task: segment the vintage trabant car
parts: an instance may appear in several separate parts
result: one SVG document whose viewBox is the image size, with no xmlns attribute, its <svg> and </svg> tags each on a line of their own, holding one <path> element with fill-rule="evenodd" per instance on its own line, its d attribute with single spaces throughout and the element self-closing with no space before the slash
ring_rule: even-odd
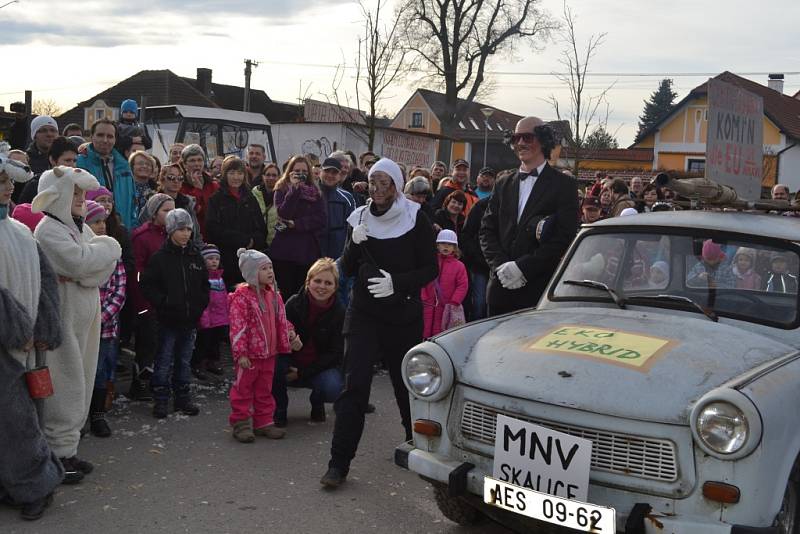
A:
<svg viewBox="0 0 800 534">
<path fill-rule="evenodd" d="M 414 440 L 395 449 L 395 461 L 432 483 L 440 510 L 451 520 L 469 524 L 484 515 L 535 530 L 549 523 L 592 532 L 661 533 L 799 533 L 800 477 L 800 315 L 798 311 L 798 268 L 800 264 L 800 218 L 738 212 L 684 211 L 652 213 L 610 219 L 583 227 L 566 254 L 537 307 L 473 323 L 446 332 L 413 348 L 403 360 L 403 377 L 411 395 Z M 570 483 L 539 469 L 535 461 L 557 457 L 566 468 L 570 450 L 552 449 L 552 442 L 506 430 L 498 436 L 498 420 L 530 425 L 590 443 L 583 475 L 588 486 L 577 508 L 563 505 L 578 493 L 565 489 Z M 533 513 L 539 501 L 519 499 L 488 477 L 562 498 Z M 508 461 L 509 440 L 520 461 Z M 498 450 L 505 455 L 499 467 Z"/>
</svg>

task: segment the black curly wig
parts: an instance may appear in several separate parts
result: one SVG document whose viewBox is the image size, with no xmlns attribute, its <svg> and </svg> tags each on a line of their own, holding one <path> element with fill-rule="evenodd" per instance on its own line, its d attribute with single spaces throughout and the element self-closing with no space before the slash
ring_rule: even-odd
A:
<svg viewBox="0 0 800 534">
<path fill-rule="evenodd" d="M 555 133 L 552 127 L 546 124 L 535 126 L 532 132 L 538 140 L 541 146 L 542 152 L 546 160 L 549 160 L 552 150 L 556 147 Z M 512 136 L 515 132 L 511 130 L 504 131 L 504 137 L 503 142 L 513 149 Z"/>
</svg>

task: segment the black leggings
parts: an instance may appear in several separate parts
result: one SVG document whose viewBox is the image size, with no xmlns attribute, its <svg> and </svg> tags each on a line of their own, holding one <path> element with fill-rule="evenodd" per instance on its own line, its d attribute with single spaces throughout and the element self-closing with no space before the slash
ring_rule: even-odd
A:
<svg viewBox="0 0 800 534">
<path fill-rule="evenodd" d="M 370 396 L 374 364 L 382 359 L 389 372 L 406 439 L 411 440 L 411 428 L 409 394 L 402 380 L 401 363 L 407 351 L 422 340 L 423 324 L 421 316 L 418 321 L 405 325 L 389 325 L 364 315 L 354 313 L 350 320 L 350 331 L 345 336 L 345 350 L 343 366 L 344 389 L 334 405 L 336 415 L 329 467 L 335 467 L 347 472 L 351 461 L 355 456 L 365 423 L 365 412 Z"/>
</svg>

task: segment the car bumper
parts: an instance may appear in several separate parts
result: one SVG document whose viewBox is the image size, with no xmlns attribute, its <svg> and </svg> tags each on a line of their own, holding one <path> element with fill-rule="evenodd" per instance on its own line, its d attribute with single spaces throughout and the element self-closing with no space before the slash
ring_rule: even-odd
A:
<svg viewBox="0 0 800 534">
<path fill-rule="evenodd" d="M 426 479 L 447 484 L 451 496 L 469 496 L 473 501 L 483 494 L 484 473 L 478 469 L 474 469 L 472 464 L 449 460 L 439 455 L 418 449 L 408 442 L 397 447 L 395 451 L 395 464 L 416 473 Z M 667 516 L 645 513 L 638 513 L 635 506 L 633 510 L 617 510 L 617 531 L 631 534 L 778 534 L 777 527 L 751 527 L 724 523 L 703 518 L 695 518 L 677 515 Z M 608 506 L 614 503 L 600 503 Z M 647 497 L 642 495 L 643 500 Z"/>
</svg>

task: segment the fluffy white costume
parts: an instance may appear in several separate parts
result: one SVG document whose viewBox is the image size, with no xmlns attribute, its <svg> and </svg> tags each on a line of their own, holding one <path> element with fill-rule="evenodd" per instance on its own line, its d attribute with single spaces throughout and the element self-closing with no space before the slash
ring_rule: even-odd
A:
<svg viewBox="0 0 800 534">
<path fill-rule="evenodd" d="M 88 414 L 97 363 L 101 326 L 99 287 L 108 279 L 121 255 L 121 247 L 112 237 L 96 236 L 88 226 L 84 225 L 79 229 L 72 217 L 71 208 L 75 186 L 83 190 L 95 190 L 99 188 L 99 182 L 87 170 L 57 167 L 42 174 L 38 187 L 38 194 L 32 202 L 32 212 L 44 212 L 48 215 L 37 225 L 34 235 L 59 278 L 59 288 L 63 343 L 58 349 L 48 353 L 47 360 L 50 367 L 55 394 L 44 402 L 44 432 L 53 451 L 59 458 L 69 458 L 76 455 L 82 427 Z"/>
</svg>

